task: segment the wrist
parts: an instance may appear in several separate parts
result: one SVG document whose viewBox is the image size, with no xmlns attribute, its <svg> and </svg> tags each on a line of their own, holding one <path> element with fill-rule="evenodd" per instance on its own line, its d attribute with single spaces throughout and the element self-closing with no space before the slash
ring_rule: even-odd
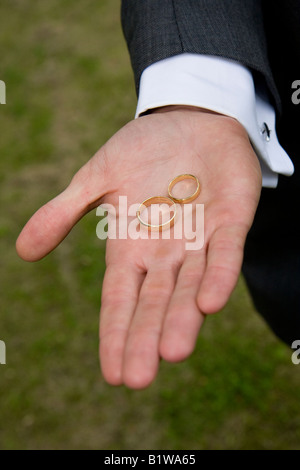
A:
<svg viewBox="0 0 300 470">
<path fill-rule="evenodd" d="M 205 108 L 195 106 L 187 105 L 167 105 L 159 107 L 150 109 L 141 115 L 158 114 L 163 114 L 171 112 L 178 113 L 183 112 L 191 113 L 189 112 L 196 113 L 201 114 L 201 115 L 205 114 L 209 115 L 216 116 L 216 118 L 223 119 L 227 121 L 232 121 L 233 125 L 239 128 L 243 129 L 244 132 L 246 132 L 244 127 L 238 120 L 233 117 Z"/>
<path fill-rule="evenodd" d="M 164 113 L 174 111 L 180 111 L 184 110 L 198 112 L 210 114 L 220 115 L 224 115 L 223 114 L 213 111 L 209 109 L 199 107 L 188 105 L 166 105 L 168 106 L 163 106 L 147 110 L 143 115 L 147 114 L 160 113 Z"/>
</svg>

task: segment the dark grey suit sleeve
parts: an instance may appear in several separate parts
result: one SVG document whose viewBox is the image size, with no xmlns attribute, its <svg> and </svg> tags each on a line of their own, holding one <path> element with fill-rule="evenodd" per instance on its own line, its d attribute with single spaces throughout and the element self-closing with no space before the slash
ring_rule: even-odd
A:
<svg viewBox="0 0 300 470">
<path fill-rule="evenodd" d="M 260 73 L 264 76 L 277 104 L 279 104 L 278 95 L 269 65 L 261 4 L 261 0 L 123 0 L 121 11 L 122 24 L 130 55 L 135 78 L 136 89 L 138 93 L 140 77 L 144 69 L 155 62 L 182 53 L 193 53 L 214 55 L 235 60 L 256 72 Z"/>
</svg>

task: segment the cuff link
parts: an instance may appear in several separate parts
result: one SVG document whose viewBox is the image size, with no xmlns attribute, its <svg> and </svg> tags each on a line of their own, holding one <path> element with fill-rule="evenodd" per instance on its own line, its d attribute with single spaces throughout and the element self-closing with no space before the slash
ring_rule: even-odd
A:
<svg viewBox="0 0 300 470">
<path fill-rule="evenodd" d="M 268 143 L 270 141 L 270 137 L 271 131 L 268 126 L 266 122 L 264 122 L 260 130 L 262 137 L 263 135 L 265 139 Z"/>
</svg>

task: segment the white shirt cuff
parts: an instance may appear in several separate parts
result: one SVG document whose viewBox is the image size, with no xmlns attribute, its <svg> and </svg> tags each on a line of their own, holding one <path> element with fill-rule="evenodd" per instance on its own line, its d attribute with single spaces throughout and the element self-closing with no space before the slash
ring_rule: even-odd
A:
<svg viewBox="0 0 300 470">
<path fill-rule="evenodd" d="M 168 58 L 155 63 L 144 70 L 141 78 L 139 96 L 136 113 L 136 117 L 150 109 L 170 105 L 189 105 L 209 109 L 237 119 L 245 128 L 260 161 L 263 179 L 263 187 L 276 187 L 279 173 L 290 176 L 294 170 L 293 164 L 289 157 L 278 141 L 275 128 L 275 112 L 263 90 L 255 90 L 252 74 L 247 68 L 231 60 L 213 56 L 184 53 L 180 55 Z M 263 127 L 265 122 L 268 128 Z"/>
</svg>

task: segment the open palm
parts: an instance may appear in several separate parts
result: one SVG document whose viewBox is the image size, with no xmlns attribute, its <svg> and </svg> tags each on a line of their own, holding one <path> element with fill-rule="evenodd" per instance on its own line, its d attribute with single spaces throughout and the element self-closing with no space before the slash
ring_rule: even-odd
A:
<svg viewBox="0 0 300 470">
<path fill-rule="evenodd" d="M 205 204 L 204 247 L 192 251 L 186 250 L 186 240 L 162 239 L 108 239 L 106 254 L 107 267 L 103 285 L 100 321 L 100 358 L 103 375 L 108 382 L 115 385 L 124 383 L 131 388 L 145 388 L 156 376 L 160 358 L 170 361 L 182 361 L 193 351 L 198 334 L 206 314 L 218 311 L 225 305 L 237 281 L 241 266 L 245 239 L 252 222 L 259 199 L 261 184 L 260 166 L 243 127 L 233 119 L 199 109 L 171 109 L 143 117 L 129 123 L 110 139 L 74 177 L 66 190 L 36 212 L 24 228 L 17 241 L 17 249 L 20 256 L 27 261 L 38 260 L 54 249 L 84 214 L 101 203 L 110 203 L 117 207 L 119 196 L 127 196 L 129 205 L 141 202 L 150 196 L 167 195 L 168 181 L 183 173 L 189 173 L 197 176 L 201 184 L 201 192 L 195 203 Z"/>
</svg>

